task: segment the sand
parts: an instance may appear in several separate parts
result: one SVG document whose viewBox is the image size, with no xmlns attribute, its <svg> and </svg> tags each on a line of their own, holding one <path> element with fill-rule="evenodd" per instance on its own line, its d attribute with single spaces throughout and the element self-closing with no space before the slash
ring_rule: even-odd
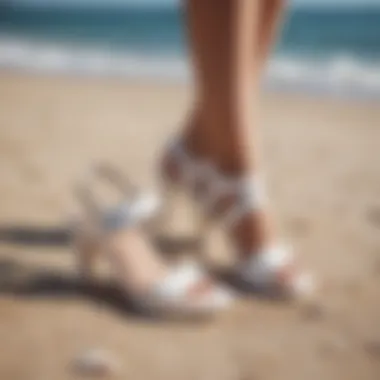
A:
<svg viewBox="0 0 380 380">
<path fill-rule="evenodd" d="M 90 162 L 103 158 L 120 166 L 144 187 L 152 183 L 155 158 L 163 143 L 178 126 L 191 98 L 187 86 L 144 83 L 129 83 L 112 80 L 39 78 L 1 72 L 0 80 L 0 380 L 71 379 L 70 362 L 86 348 L 97 347 L 113 352 L 123 364 L 119 379 L 158 379 L 319 380 L 380 379 L 380 104 L 308 97 L 304 95 L 269 94 L 263 98 L 262 136 L 270 193 L 285 235 L 291 240 L 302 259 L 325 283 L 322 311 L 306 311 L 298 306 L 246 298 L 229 311 L 206 324 L 158 322 L 140 318 L 118 307 L 109 297 L 82 291 L 75 282 L 73 258 L 63 229 L 68 219 L 72 182 Z"/>
</svg>

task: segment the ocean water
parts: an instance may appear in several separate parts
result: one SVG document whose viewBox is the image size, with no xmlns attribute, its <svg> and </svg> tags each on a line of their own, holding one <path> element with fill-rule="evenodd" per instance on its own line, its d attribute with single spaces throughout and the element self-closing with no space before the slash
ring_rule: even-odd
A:
<svg viewBox="0 0 380 380">
<path fill-rule="evenodd" d="M 187 57 L 185 30 L 181 11 L 175 8 L 56 9 L 19 8 L 0 6 L 0 67 L 48 73 L 74 73 L 82 75 L 99 75 L 120 77 L 178 81 L 188 80 L 190 76 Z M 292 9 L 288 12 L 281 37 L 270 61 L 265 79 L 265 85 L 271 88 L 320 92 L 341 95 L 380 98 L 380 7 L 376 8 L 340 9 L 325 8 Z"/>
</svg>

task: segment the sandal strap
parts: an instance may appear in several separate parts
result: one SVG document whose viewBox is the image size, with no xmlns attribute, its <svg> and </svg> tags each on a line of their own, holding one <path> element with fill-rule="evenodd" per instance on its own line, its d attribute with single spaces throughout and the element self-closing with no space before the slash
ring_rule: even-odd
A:
<svg viewBox="0 0 380 380">
<path fill-rule="evenodd" d="M 205 278 L 205 274 L 199 266 L 194 263 L 188 262 L 180 265 L 173 270 L 167 276 L 163 281 L 162 281 L 153 287 L 151 296 L 159 299 L 172 300 L 176 300 L 182 298 L 187 295 L 190 289 L 201 281 Z"/>
<path fill-rule="evenodd" d="M 146 294 L 141 295 L 138 301 L 141 306 L 154 311 L 173 311 L 190 315 L 194 313 L 196 315 L 203 315 L 226 309 L 233 302 L 235 297 L 233 292 L 228 288 L 215 284 L 206 292 L 198 297 L 189 297 L 191 290 L 207 278 L 205 272 L 197 265 L 191 262 L 187 262 L 178 266 L 167 275 L 167 277 L 157 284 Z"/>
<path fill-rule="evenodd" d="M 231 205 L 221 218 L 223 223 L 230 228 L 232 228 L 245 216 L 251 212 L 260 210 L 264 207 L 266 200 L 265 193 L 263 189 L 262 182 L 258 177 L 251 176 L 251 177 L 232 180 L 227 180 L 224 194 L 223 191 L 223 186 L 219 192 L 219 199 L 214 196 L 214 202 L 217 202 L 222 196 L 231 195 L 235 195 L 236 199 L 233 205 Z"/>
<path fill-rule="evenodd" d="M 258 288 L 278 291 L 287 295 L 298 299 L 307 298 L 311 296 L 315 293 L 316 287 L 315 279 L 310 273 L 293 269 L 292 274 L 285 283 L 282 283 L 281 272 L 288 267 L 292 267 L 294 263 L 294 257 L 291 250 L 284 246 L 278 245 L 264 249 L 260 252 L 254 252 L 248 260 L 240 267 L 239 272 L 240 276 L 244 282 Z"/>
<path fill-rule="evenodd" d="M 220 200 L 227 196 L 235 196 L 236 200 L 220 218 L 223 223 L 231 228 L 250 212 L 262 209 L 266 201 L 265 192 L 263 188 L 263 183 L 259 177 L 255 176 L 239 178 L 233 178 L 225 176 L 216 170 L 213 166 L 209 165 L 205 170 L 204 175 L 207 180 L 208 185 L 206 190 L 200 199 L 206 211 L 210 212 Z"/>
<path fill-rule="evenodd" d="M 89 169 L 81 179 L 77 186 L 77 190 L 76 194 L 81 202 L 92 212 L 92 217 L 96 219 L 102 228 L 107 232 L 111 232 L 122 228 L 126 228 L 134 226 L 150 218 L 158 209 L 160 205 L 160 200 L 156 193 L 139 193 L 134 185 L 119 171 L 108 164 L 100 164 Z M 116 206 L 105 210 L 96 200 L 92 190 L 92 187 L 97 180 L 106 180 L 120 192 L 122 199 L 120 203 Z"/>
<path fill-rule="evenodd" d="M 138 195 L 136 199 L 132 201 L 125 201 L 113 208 L 103 212 L 102 223 L 103 228 L 109 232 L 124 228 L 132 227 L 149 219 L 153 215 L 155 214 L 158 209 L 160 204 L 159 199 L 154 193 L 145 193 Z"/>
<path fill-rule="evenodd" d="M 252 253 L 239 269 L 241 276 L 246 282 L 250 282 L 259 285 L 267 285 L 273 283 L 277 278 L 278 272 L 293 262 L 293 255 L 291 250 L 282 245 L 275 245 L 262 249 L 261 251 Z"/>
<path fill-rule="evenodd" d="M 190 155 L 184 147 L 183 142 L 179 139 L 174 139 L 170 144 L 169 150 L 174 157 L 178 165 L 180 165 L 181 169 L 180 171 L 181 173 L 183 183 L 191 189 L 194 189 L 195 184 L 199 181 L 199 177 L 202 176 L 202 171 L 203 163 Z"/>
<path fill-rule="evenodd" d="M 177 161 L 181 166 L 182 177 L 183 181 L 193 191 L 197 183 L 201 183 L 204 187 L 203 192 L 196 195 L 203 206 L 206 212 L 210 213 L 218 202 L 224 197 L 231 195 L 237 198 L 233 205 L 220 218 L 224 223 L 232 227 L 248 213 L 262 209 L 266 201 L 266 196 L 262 179 L 257 175 L 249 177 L 237 178 L 227 177 L 217 170 L 213 164 L 208 161 L 196 159 L 186 150 L 183 143 L 179 138 L 172 142 L 171 149 L 172 153 Z"/>
</svg>

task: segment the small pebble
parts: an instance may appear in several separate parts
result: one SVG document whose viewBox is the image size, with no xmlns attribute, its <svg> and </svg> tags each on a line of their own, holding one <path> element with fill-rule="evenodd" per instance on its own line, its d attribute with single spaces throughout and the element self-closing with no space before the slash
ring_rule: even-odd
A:
<svg viewBox="0 0 380 380">
<path fill-rule="evenodd" d="M 76 375 L 95 377 L 102 377 L 109 376 L 117 374 L 120 370 L 121 366 L 119 361 L 110 353 L 104 350 L 100 349 L 89 349 L 74 359 L 71 367 L 73 371 Z"/>
</svg>

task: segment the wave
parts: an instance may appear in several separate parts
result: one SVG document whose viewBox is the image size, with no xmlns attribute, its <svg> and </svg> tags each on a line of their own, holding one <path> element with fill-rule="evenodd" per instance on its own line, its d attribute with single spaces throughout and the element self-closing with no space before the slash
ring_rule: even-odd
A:
<svg viewBox="0 0 380 380">
<path fill-rule="evenodd" d="M 344 54 L 337 54 L 328 57 L 313 59 L 305 57 L 294 56 L 282 57 L 273 60 L 270 63 L 267 76 L 267 82 L 270 87 L 289 89 L 295 88 L 309 90 L 316 92 L 332 94 L 342 96 L 359 97 L 380 98 L 380 61 L 364 61 L 359 58 Z"/>
<path fill-rule="evenodd" d="M 131 79 L 149 79 L 169 81 L 188 81 L 190 77 L 190 70 L 183 56 L 177 55 L 150 55 L 136 51 L 117 52 L 87 48 L 72 45 L 31 41 L 12 38 L 0 38 L 0 68 L 16 69 L 31 72 L 50 74 L 76 74 L 87 76 L 110 76 Z M 353 56 L 342 54 L 316 58 L 300 55 L 277 55 L 270 62 L 264 84 L 270 88 L 289 90 L 295 89 L 333 94 L 333 95 L 376 98 L 380 98 L 380 60 L 365 61 Z"/>
</svg>

